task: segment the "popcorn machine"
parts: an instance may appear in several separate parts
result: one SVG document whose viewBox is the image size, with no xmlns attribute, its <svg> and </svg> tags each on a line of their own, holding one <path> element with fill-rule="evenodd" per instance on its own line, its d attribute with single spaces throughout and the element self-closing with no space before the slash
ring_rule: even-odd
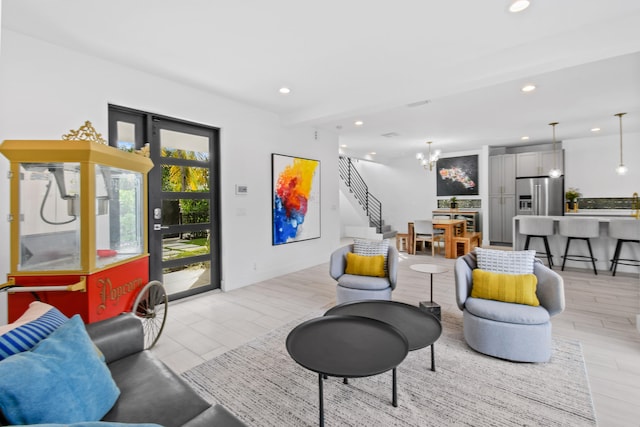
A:
<svg viewBox="0 0 640 427">
<path fill-rule="evenodd" d="M 86 324 L 111 317 L 126 311 L 136 310 L 134 302 L 148 285 L 147 212 L 147 174 L 153 165 L 149 158 L 91 141 L 62 140 L 58 141 L 6 140 L 0 146 L 0 151 L 10 162 L 10 271 L 7 284 L 2 285 L 8 292 L 8 308 L 9 322 L 13 321 L 23 313 L 31 302 L 37 299 L 55 306 L 68 316 L 80 314 Z"/>
</svg>

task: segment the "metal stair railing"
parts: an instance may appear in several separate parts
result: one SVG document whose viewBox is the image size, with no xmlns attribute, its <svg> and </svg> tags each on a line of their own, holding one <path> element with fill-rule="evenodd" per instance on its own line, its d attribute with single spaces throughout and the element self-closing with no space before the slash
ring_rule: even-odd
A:
<svg viewBox="0 0 640 427">
<path fill-rule="evenodd" d="M 351 158 L 340 156 L 338 165 L 339 167 L 339 175 L 353 194 L 357 201 L 360 203 L 369 219 L 370 226 L 375 227 L 377 233 L 382 233 L 382 207 L 380 201 L 368 191 L 368 187 L 362 177 L 358 172 L 353 164 Z"/>
</svg>

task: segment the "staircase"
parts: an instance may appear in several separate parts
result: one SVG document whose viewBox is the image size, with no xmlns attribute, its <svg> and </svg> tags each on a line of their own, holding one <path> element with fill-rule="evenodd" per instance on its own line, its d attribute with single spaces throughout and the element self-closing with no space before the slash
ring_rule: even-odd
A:
<svg viewBox="0 0 640 427">
<path fill-rule="evenodd" d="M 382 217 L 382 206 L 380 201 L 368 191 L 368 187 L 361 175 L 357 171 L 350 158 L 339 156 L 339 175 L 349 192 L 357 202 L 362 209 L 368 220 L 370 230 L 358 230 L 364 227 L 352 226 L 348 226 L 344 229 L 350 237 L 362 237 L 384 239 L 396 237 L 397 231 L 391 229 L 391 226 L 384 224 Z"/>
</svg>

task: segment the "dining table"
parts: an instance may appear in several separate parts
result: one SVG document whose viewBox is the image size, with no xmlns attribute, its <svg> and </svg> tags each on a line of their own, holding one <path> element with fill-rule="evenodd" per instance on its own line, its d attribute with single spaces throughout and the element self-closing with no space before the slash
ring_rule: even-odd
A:
<svg viewBox="0 0 640 427">
<path fill-rule="evenodd" d="M 444 230 L 445 252 L 445 258 L 457 258 L 457 251 L 456 246 L 453 241 L 454 237 L 464 237 L 466 234 L 466 221 L 463 219 L 432 219 L 433 229 L 440 229 Z M 414 222 L 408 222 L 408 230 L 409 240 L 407 249 L 409 254 L 415 254 L 414 249 Z"/>
<path fill-rule="evenodd" d="M 457 249 L 453 239 L 456 237 L 464 237 L 466 233 L 466 220 L 462 219 L 433 219 L 433 229 L 440 229 L 444 230 L 445 250 L 445 258 L 457 258 Z"/>
</svg>

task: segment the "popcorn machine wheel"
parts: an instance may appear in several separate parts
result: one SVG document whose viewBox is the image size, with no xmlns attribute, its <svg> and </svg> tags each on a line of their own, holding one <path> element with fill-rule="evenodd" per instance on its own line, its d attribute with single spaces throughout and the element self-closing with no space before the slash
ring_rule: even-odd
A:
<svg viewBox="0 0 640 427">
<path fill-rule="evenodd" d="M 145 349 L 150 349 L 156 344 L 163 330 L 167 316 L 168 297 L 164 287 L 160 281 L 151 281 L 144 286 L 138 293 L 131 307 L 131 312 L 141 321 L 144 333 L 144 343 Z M 36 300 L 40 300 L 37 293 L 44 292 L 86 292 L 86 281 L 83 277 L 79 282 L 70 285 L 50 286 L 17 286 L 12 279 L 4 284 L 0 285 L 0 290 L 9 293 L 32 293 Z"/>
</svg>

